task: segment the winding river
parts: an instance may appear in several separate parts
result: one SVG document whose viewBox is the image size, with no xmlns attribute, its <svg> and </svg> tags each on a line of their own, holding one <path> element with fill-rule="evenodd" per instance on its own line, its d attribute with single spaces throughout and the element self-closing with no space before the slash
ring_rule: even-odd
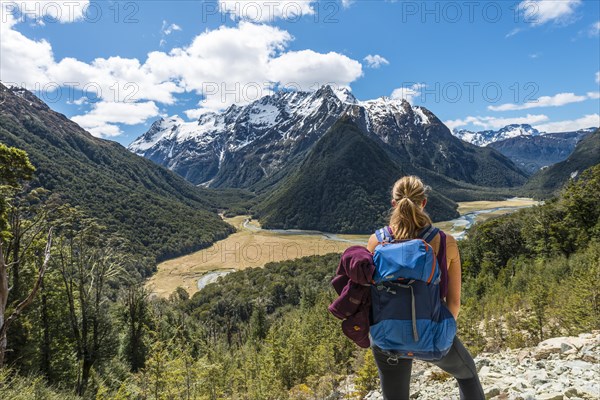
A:
<svg viewBox="0 0 600 400">
<path fill-rule="evenodd" d="M 459 203 L 460 218 L 434 224 L 454 236 L 458 241 L 465 238 L 469 229 L 480 220 L 484 220 L 490 217 L 514 212 L 519 209 L 533 206 L 538 203 L 531 199 L 523 198 L 513 198 L 502 201 L 488 202 L 489 201 L 467 202 Z M 239 226 L 244 231 L 254 234 L 266 234 L 276 238 L 291 237 L 305 238 L 310 237 L 328 241 L 343 243 L 350 245 L 367 245 L 368 235 L 342 235 L 310 230 L 304 230 L 292 229 L 288 230 L 278 229 L 263 229 L 254 221 L 246 217 Z M 237 269 L 219 269 L 204 273 L 197 281 L 197 289 L 202 290 L 207 284 L 215 282 L 220 278 Z"/>
</svg>

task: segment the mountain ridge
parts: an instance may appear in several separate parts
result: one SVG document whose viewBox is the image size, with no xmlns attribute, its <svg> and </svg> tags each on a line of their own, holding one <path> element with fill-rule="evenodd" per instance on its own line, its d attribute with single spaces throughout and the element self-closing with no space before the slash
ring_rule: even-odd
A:
<svg viewBox="0 0 600 400">
<path fill-rule="evenodd" d="M 548 196 L 556 192 L 571 179 L 577 179 L 578 175 L 586 169 L 600 163 L 600 129 L 597 130 L 578 142 L 573 152 L 565 160 L 540 170 L 536 174 L 532 176 L 523 188 L 544 196 Z"/>
<path fill-rule="evenodd" d="M 380 146 L 372 139 L 363 134 L 349 116 L 341 119 L 317 142 L 296 172 L 286 179 L 256 210 L 262 225 L 267 228 L 288 229 L 298 228 L 330 232 L 349 233 L 362 233 L 371 232 L 388 220 L 389 212 L 390 190 L 395 180 L 406 173 L 391 160 Z M 434 220 L 452 219 L 458 216 L 457 204 L 433 190 L 429 197 L 428 210 Z"/>
<path fill-rule="evenodd" d="M 18 88 L 8 88 L 0 83 L 0 93 L 2 105 L 0 112 L 0 140 L 7 145 L 25 150 L 37 170 L 32 182 L 33 186 L 41 186 L 60 195 L 63 200 L 82 209 L 88 215 L 96 218 L 112 232 L 117 232 L 125 236 L 131 243 L 132 253 L 160 260 L 203 248 L 233 232 L 233 228 L 222 221 L 216 213 L 219 203 L 216 194 L 196 188 L 174 173 L 147 160 L 134 155 L 118 143 L 97 138 L 63 115 L 51 110 L 49 106 L 28 91 Z M 235 194 L 225 192 L 224 197 L 235 198 Z"/>
<path fill-rule="evenodd" d="M 238 187 L 254 189 L 273 184 L 291 171 L 290 165 L 296 167 L 306 155 L 308 150 L 344 115 L 350 115 L 365 134 L 378 141 L 397 162 L 413 170 L 423 169 L 474 185 L 501 186 L 516 186 L 525 182 L 526 174 L 521 171 L 508 159 L 491 149 L 482 149 L 456 139 L 447 127 L 429 110 L 423 107 L 410 105 L 407 101 L 387 98 L 359 102 L 348 91 L 340 93 L 327 85 L 314 92 L 278 92 L 244 106 L 231 106 L 222 113 L 206 113 L 195 122 L 183 123 L 179 117 L 155 122 L 151 129 L 131 144 L 128 149 L 169 168 L 195 184 L 213 187 Z"/>
<path fill-rule="evenodd" d="M 541 132 L 528 124 L 509 124 L 497 130 L 472 131 L 468 130 L 453 130 L 452 134 L 462 140 L 476 145 L 482 147 L 488 146 L 492 144 L 510 139 L 522 137 L 531 137 L 548 136 L 559 137 L 563 135 L 567 136 L 571 134 L 576 133 L 581 135 L 595 131 L 598 128 L 591 127 L 568 132 Z"/>
</svg>

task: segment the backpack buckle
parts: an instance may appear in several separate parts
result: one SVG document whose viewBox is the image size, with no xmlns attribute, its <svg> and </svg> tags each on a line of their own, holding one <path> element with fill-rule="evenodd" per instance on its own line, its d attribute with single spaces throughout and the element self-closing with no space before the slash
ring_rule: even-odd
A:
<svg viewBox="0 0 600 400">
<path fill-rule="evenodd" d="M 390 356 L 389 356 L 386 361 L 389 365 L 398 365 L 399 361 L 397 356 L 394 357 Z"/>
</svg>

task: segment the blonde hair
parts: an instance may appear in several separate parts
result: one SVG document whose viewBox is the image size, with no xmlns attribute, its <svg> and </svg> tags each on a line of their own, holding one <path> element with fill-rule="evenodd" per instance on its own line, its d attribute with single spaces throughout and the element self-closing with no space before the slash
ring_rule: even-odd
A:
<svg viewBox="0 0 600 400">
<path fill-rule="evenodd" d="M 413 176 L 406 176 L 395 182 L 392 191 L 392 198 L 396 203 L 390 218 L 390 226 L 394 234 L 394 239 L 410 239 L 418 237 L 419 231 L 426 226 L 431 223 L 431 219 L 422 207 L 423 202 L 427 199 L 427 193 L 430 188 L 424 185 L 420 178 Z"/>
</svg>

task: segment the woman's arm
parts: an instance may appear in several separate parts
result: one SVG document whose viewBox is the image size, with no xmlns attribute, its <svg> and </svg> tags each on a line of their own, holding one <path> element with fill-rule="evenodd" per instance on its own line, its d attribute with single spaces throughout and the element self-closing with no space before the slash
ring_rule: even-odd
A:
<svg viewBox="0 0 600 400">
<path fill-rule="evenodd" d="M 379 243 L 375 234 L 372 234 L 369 239 L 367 246 L 368 251 L 372 253 L 374 253 L 375 248 L 378 244 Z"/>
<path fill-rule="evenodd" d="M 446 240 L 447 247 L 448 271 L 448 290 L 446 299 L 447 305 L 456 320 L 460 311 L 461 285 L 461 262 L 457 242 L 451 235 L 447 235 L 447 242 Z"/>
</svg>

